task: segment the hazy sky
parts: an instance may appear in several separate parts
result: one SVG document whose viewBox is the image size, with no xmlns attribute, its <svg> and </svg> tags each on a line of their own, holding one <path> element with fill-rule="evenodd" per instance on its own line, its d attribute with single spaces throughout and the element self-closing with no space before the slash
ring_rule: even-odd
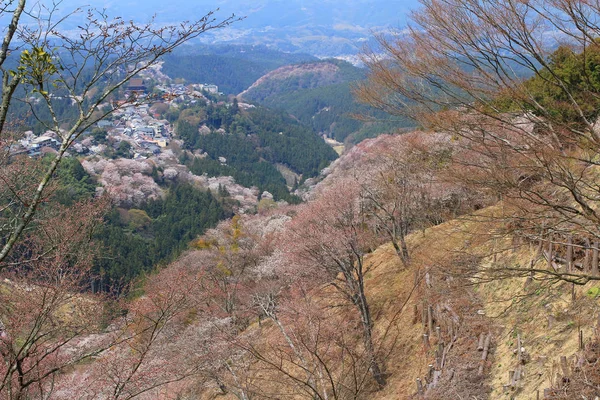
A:
<svg viewBox="0 0 600 400">
<path fill-rule="evenodd" d="M 119 15 L 127 19 L 144 20 L 156 13 L 158 20 L 176 21 L 198 17 L 210 10 L 221 8 L 220 15 L 228 15 L 232 13 L 246 17 L 246 21 L 241 25 L 256 27 L 262 26 L 292 24 L 308 24 L 333 25 L 337 23 L 347 23 L 363 26 L 403 25 L 408 11 L 418 6 L 418 0 L 211 0 L 89 0 L 85 3 L 80 0 L 64 0 L 61 6 L 65 9 L 72 9 L 87 3 L 93 7 L 106 8 L 111 15 Z"/>
<path fill-rule="evenodd" d="M 155 16 L 154 22 L 161 24 L 166 23 L 170 24 L 186 21 L 197 20 L 212 10 L 220 9 L 214 16 L 217 21 L 223 20 L 233 14 L 245 18 L 227 28 L 209 32 L 197 39 L 202 43 L 261 44 L 274 46 L 285 51 L 298 51 L 316 55 L 334 55 L 356 53 L 365 43 L 373 38 L 373 33 L 401 30 L 406 26 L 407 18 L 411 11 L 419 6 L 419 0 L 86 0 L 63 0 L 59 4 L 59 11 L 55 16 L 65 14 L 79 8 L 85 9 L 91 8 L 105 9 L 109 17 L 120 17 L 140 23 L 148 22 Z M 84 12 L 70 18 L 63 22 L 59 30 L 76 32 L 87 14 Z M 42 3 L 48 4 L 53 0 L 38 0 Z"/>
</svg>

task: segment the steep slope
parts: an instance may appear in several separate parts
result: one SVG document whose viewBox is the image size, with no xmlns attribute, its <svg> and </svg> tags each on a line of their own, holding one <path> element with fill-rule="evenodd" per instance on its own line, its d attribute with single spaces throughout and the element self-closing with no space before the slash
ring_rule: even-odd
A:
<svg viewBox="0 0 600 400">
<path fill-rule="evenodd" d="M 528 284 L 525 277 L 474 284 L 459 274 L 467 263 L 474 268 L 484 268 L 495 259 L 497 263 L 528 263 L 534 254 L 529 245 L 513 248 L 510 239 L 495 242 L 495 247 L 487 240 L 493 228 L 486 219 L 454 220 L 410 236 L 409 243 L 414 255 L 410 268 L 403 269 L 391 245 L 384 245 L 373 252 L 367 261 L 376 267 L 366 280 L 367 293 L 373 305 L 377 334 L 386 336 L 393 345 L 385 357 L 388 385 L 368 398 L 376 400 L 409 399 L 417 394 L 417 378 L 427 387 L 439 370 L 438 383 L 423 391 L 425 399 L 528 399 L 543 398 L 544 389 L 549 388 L 558 370 L 560 356 L 567 356 L 570 369 L 573 356 L 578 353 L 578 327 L 582 330 L 585 343 L 592 343 L 598 301 L 588 295 L 589 286 L 576 290 L 577 303 L 569 301 L 569 288 L 562 285 L 545 288 L 538 283 Z M 483 351 L 478 350 L 481 334 L 491 337 L 488 358 L 482 362 Z M 433 332 L 429 331 L 423 312 L 424 305 L 433 309 Z M 264 341 L 269 344 L 279 333 L 274 329 L 263 328 Z M 509 385 L 509 372 L 519 370 L 521 377 L 513 386 Z M 501 205 L 480 211 L 479 216 L 490 215 L 500 211 Z M 332 294 L 325 289 L 321 295 L 326 303 Z M 548 315 L 555 316 L 551 327 L 546 326 Z M 424 344 L 423 333 L 430 334 L 429 345 Z M 517 347 L 517 342 L 522 346 L 522 362 Z M 444 361 L 441 369 L 436 366 L 442 356 Z M 436 331 L 437 326 L 441 327 L 439 341 Z M 483 373 L 477 372 L 482 365 Z"/>
<path fill-rule="evenodd" d="M 364 213 L 352 226 L 346 222 L 354 217 L 347 205 L 362 209 L 368 207 L 349 186 L 331 183 L 351 174 L 351 168 L 366 169 L 375 154 L 385 158 L 382 148 L 387 148 L 395 155 L 403 150 L 392 145 L 401 143 L 414 152 L 408 145 L 414 138 L 433 137 L 426 145 L 443 140 L 446 136 L 416 132 L 400 136 L 381 136 L 356 146 L 335 164 L 330 175 L 314 193 L 316 199 L 306 204 L 273 209 L 253 215 L 240 215 L 222 223 L 191 243 L 192 249 L 177 262 L 149 276 L 138 302 L 148 301 L 149 295 L 158 300 L 159 310 L 168 309 L 162 302 L 173 298 L 177 316 L 163 346 L 175 345 L 173 352 L 158 350 L 156 364 L 173 368 L 166 361 L 175 359 L 179 367 L 192 366 L 191 380 L 166 387 L 164 391 L 180 398 L 211 399 L 257 398 L 300 399 L 486 399 L 573 399 L 577 393 L 597 394 L 600 381 L 598 371 L 598 285 L 591 283 L 578 288 L 539 273 L 560 270 L 570 242 L 532 242 L 512 231 L 505 216 L 515 212 L 508 204 L 501 202 L 457 218 L 412 232 L 406 239 L 411 260 L 402 262 L 391 244 L 381 245 L 383 238 L 371 241 L 372 230 Z M 369 302 L 372 349 L 366 350 L 363 316 L 356 313 L 357 297 L 343 291 L 344 280 L 353 275 L 361 276 L 362 297 Z M 322 269 L 322 265 L 341 262 L 347 253 L 353 254 L 350 265 L 361 265 L 357 270 Z M 383 372 L 385 384 L 377 385 L 371 369 L 375 357 Z M 349 230 L 352 247 L 337 247 Z M 530 268 L 515 275 L 510 268 L 522 265 Z M 306 253 L 302 241 L 315 244 Z M 581 268 L 582 252 L 575 257 Z M 331 253 L 320 253 L 322 249 L 337 249 Z M 538 270 L 534 280 L 530 269 Z M 103 364 L 91 362 L 92 369 Z M 198 361 L 204 368 L 198 373 Z M 185 355 L 199 358 L 186 360 Z"/>
<path fill-rule="evenodd" d="M 543 237 L 542 241 L 530 241 L 515 234 L 515 229 L 506 217 L 515 211 L 506 204 L 500 203 L 469 215 L 410 235 L 408 241 L 412 259 L 408 273 L 402 269 L 390 245 L 379 248 L 372 255 L 371 261 L 378 266 L 374 275 L 368 278 L 366 284 L 371 297 L 390 305 L 401 303 L 405 300 L 403 296 L 416 280 L 421 280 L 418 292 L 411 298 L 408 315 L 402 315 L 398 324 L 396 348 L 388 356 L 389 385 L 374 399 L 408 398 L 417 391 L 417 377 L 426 387 L 430 364 L 436 369 L 437 332 L 428 328 L 427 307 L 433 305 L 433 327 L 440 326 L 445 350 L 453 343 L 446 357 L 448 363 L 443 369 L 436 386 L 427 390 L 424 398 L 445 399 L 473 398 L 480 399 L 572 399 L 580 393 L 599 395 L 598 352 L 599 315 L 598 296 L 600 288 L 596 280 L 583 285 L 568 283 L 555 278 L 553 272 L 564 273 L 570 253 L 575 259 L 574 278 L 589 271 L 594 256 L 577 237 L 569 239 Z M 383 135 L 375 139 L 363 141 L 334 162 L 324 173 L 325 177 L 306 197 L 316 197 L 321 190 L 355 171 L 369 168 L 364 156 L 392 146 L 399 137 Z M 490 333 L 490 353 L 485 362 L 481 361 L 480 343 Z M 378 309 L 382 318 L 377 321 L 379 329 L 386 326 L 392 312 Z M 423 333 L 429 334 L 430 348 L 425 350 Z M 453 337 L 449 336 L 449 327 L 455 329 Z M 574 251 L 568 244 L 577 243 Z M 538 270 L 535 275 L 526 269 Z M 483 374 L 478 373 L 483 364 Z"/>
</svg>

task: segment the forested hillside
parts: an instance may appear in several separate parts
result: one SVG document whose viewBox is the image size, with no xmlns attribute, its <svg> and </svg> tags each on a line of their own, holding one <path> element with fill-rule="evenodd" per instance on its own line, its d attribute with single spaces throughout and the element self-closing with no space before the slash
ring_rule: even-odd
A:
<svg viewBox="0 0 600 400">
<path fill-rule="evenodd" d="M 285 180 L 274 164 L 283 164 L 298 175 L 298 181 L 315 176 L 336 157 L 336 152 L 309 129 L 283 113 L 274 111 L 261 107 L 256 107 L 241 111 L 236 100 L 229 106 L 223 105 L 199 105 L 183 110 L 176 124 L 176 133 L 183 141 L 185 149 L 204 152 L 204 157 L 192 157 L 185 155 L 181 159 L 195 175 L 222 176 L 233 176 L 236 181 L 246 187 L 257 186 L 260 192 L 269 191 L 277 201 L 281 199 L 296 203 L 299 199 L 290 194 Z M 198 130 L 202 125 L 207 129 L 202 132 Z"/>
<path fill-rule="evenodd" d="M 131 282 L 142 275 L 153 271 L 157 264 L 169 262 L 187 248 L 189 242 L 208 228 L 212 228 L 221 220 L 232 216 L 231 210 L 225 203 L 226 199 L 205 191 L 201 191 L 191 185 L 183 183 L 175 183 L 169 186 L 165 197 L 147 201 L 135 207 L 113 207 L 104 218 L 104 223 L 94 232 L 94 237 L 102 246 L 102 254 L 94 261 L 93 270 L 96 277 L 90 284 L 92 290 L 110 291 L 126 289 Z M 94 196 L 98 183 L 84 169 L 76 158 L 68 158 L 59 168 L 56 175 L 58 185 L 53 194 L 52 200 L 62 205 L 72 206 L 78 202 L 88 201 Z M 51 157 L 45 157 L 44 162 L 50 162 Z"/>
<path fill-rule="evenodd" d="M 187 82 L 213 83 L 219 86 L 219 90 L 227 94 L 240 94 L 240 98 L 259 103 L 267 107 L 283 111 L 291 115 L 304 125 L 319 133 L 341 142 L 349 137 L 349 143 L 357 143 L 366 138 L 403 128 L 414 127 L 414 122 L 407 118 L 392 117 L 369 106 L 358 102 L 351 93 L 355 83 L 365 78 L 366 71 L 347 62 L 334 59 L 318 61 L 313 57 L 300 54 L 284 53 L 257 46 L 222 46 L 206 48 L 195 47 L 186 52 L 169 55 L 162 66 L 162 72 L 174 79 L 182 78 Z"/>
<path fill-rule="evenodd" d="M 222 400 L 596 400 L 600 398 L 600 20 L 599 2 L 565 0 L 425 1 L 411 14 L 410 29 L 376 34 L 377 47 L 364 51 L 365 74 L 344 62 L 328 60 L 286 64 L 261 76 L 242 95 L 224 94 L 199 82 L 182 83 L 166 76 L 156 58 L 204 32 L 212 16 L 172 27 L 138 26 L 91 11 L 79 36 L 17 22 L 20 11 L 34 22 L 45 21 L 14 2 L 14 25 L 9 25 L 4 47 L 20 53 L 18 69 L 7 70 L 0 50 L 2 98 L 0 116 L 0 399 Z M 418 127 L 407 132 L 399 120 L 352 125 L 348 115 L 369 108 L 415 121 Z M 394 133 L 360 141 L 338 156 L 321 136 L 333 136 L 348 143 L 393 124 Z M 277 55 L 260 48 L 252 58 L 267 65 Z M 9 115 L 7 105 L 20 101 L 18 118 Z M 228 20 L 210 29 L 230 28 Z M 48 43 L 68 51 L 55 53 Z M 362 105 L 348 101 L 352 93 Z"/>
<path fill-rule="evenodd" d="M 383 133 L 414 126 L 414 122 L 406 118 L 394 118 L 367 105 L 359 103 L 352 94 L 352 89 L 357 82 L 365 78 L 366 71 L 341 60 L 329 60 L 316 63 L 297 64 L 280 68 L 267 74 L 257 81 L 239 96 L 254 101 L 269 107 L 285 111 L 316 132 L 342 142 L 349 138 L 350 143 L 359 143 L 362 139 Z"/>
<path fill-rule="evenodd" d="M 104 127 L 94 124 L 79 136 L 75 147 L 54 174 L 60 185 L 53 190 L 53 201 L 65 206 L 76 206 L 78 202 L 92 200 L 100 191 L 113 199 L 114 203 L 94 237 L 103 249 L 101 255 L 94 260 L 90 282 L 92 291 L 126 290 L 129 284 L 179 255 L 197 235 L 241 209 L 255 209 L 264 192 L 269 192 L 272 202 L 283 201 L 298 203 L 300 198 L 291 193 L 307 178 L 314 177 L 338 155 L 310 129 L 284 113 L 250 105 L 245 110 L 239 107 L 237 100 L 215 94 L 205 94 L 169 103 L 158 97 L 149 97 L 148 105 L 117 119 L 104 121 Z M 52 110 L 39 101 L 44 97 L 35 91 L 32 95 L 33 103 L 15 102 L 11 107 L 11 117 L 23 131 L 31 128 L 24 143 L 27 147 L 40 136 L 49 135 L 59 145 L 57 134 L 48 130 L 55 116 L 59 126 L 67 126 L 78 118 L 77 109 L 65 90 L 56 90 L 56 95 L 49 99 Z M 238 62 L 232 69 L 239 72 L 243 63 L 254 62 L 261 65 L 261 74 L 288 61 L 295 62 L 310 57 L 285 54 L 260 47 L 231 47 L 213 49 L 221 57 L 230 57 Z M 173 138 L 176 142 L 174 148 L 162 148 L 168 159 L 160 159 L 161 153 L 149 118 L 156 124 L 161 124 L 166 144 Z M 42 166 L 48 167 L 56 151 L 56 147 L 45 149 Z M 149 88 L 166 83 L 161 75 L 144 81 Z M 135 127 L 141 126 L 146 130 L 133 133 L 132 122 L 135 118 Z M 153 154 L 146 148 L 153 143 L 159 154 Z M 112 94 L 117 98 L 127 96 L 126 90 Z M 205 49 L 189 55 L 203 57 Z M 111 106 L 106 102 L 101 108 L 105 113 Z M 19 144 L 14 146 L 23 154 L 25 149 Z M 234 200 L 227 187 L 238 195 Z M 163 128 L 170 123 L 172 133 Z M 26 96 L 21 89 L 15 95 Z M 94 118 L 101 113 L 97 109 Z M 212 183 L 213 178 L 221 181 Z"/>
</svg>

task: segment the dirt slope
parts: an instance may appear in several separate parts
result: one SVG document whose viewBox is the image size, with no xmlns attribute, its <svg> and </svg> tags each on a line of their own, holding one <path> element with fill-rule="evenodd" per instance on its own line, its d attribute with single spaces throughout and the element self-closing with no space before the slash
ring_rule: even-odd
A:
<svg viewBox="0 0 600 400">
<path fill-rule="evenodd" d="M 387 360 L 387 368 L 391 374 L 388 386 L 382 391 L 373 395 L 372 399 L 405 399 L 415 395 L 417 389 L 416 378 L 424 380 L 429 364 L 435 365 L 435 339 L 430 341 L 430 349 L 424 349 L 422 334 L 429 331 L 420 323 L 423 304 L 443 305 L 439 319 L 433 325 L 441 325 L 443 333 L 448 319 L 443 314 L 445 306 L 458 316 L 457 332 L 453 347 L 448 352 L 447 363 L 437 386 L 428 390 L 424 398 L 451 399 L 544 399 L 544 389 L 548 389 L 561 373 L 560 357 L 565 355 L 570 370 L 577 371 L 576 362 L 579 352 L 579 332 L 581 331 L 584 345 L 593 341 L 598 312 L 597 283 L 573 288 L 571 284 L 532 281 L 524 277 L 487 282 L 468 281 L 460 276 L 468 263 L 479 269 L 488 268 L 493 262 L 497 265 L 534 265 L 542 268 L 547 262 L 537 254 L 537 246 L 529 243 L 520 243 L 512 238 L 493 238 L 496 227 L 486 219 L 468 218 L 449 222 L 411 236 L 410 245 L 414 254 L 410 271 L 401 271 L 390 248 L 385 246 L 374 252 L 372 258 L 381 264 L 378 277 L 372 277 L 368 283 L 372 297 L 380 303 L 398 301 L 412 284 L 415 274 L 420 273 L 424 281 L 411 303 L 410 310 L 417 304 L 417 317 L 412 321 L 410 312 L 399 321 L 399 339 L 396 349 Z M 483 375 L 478 374 L 482 352 L 477 350 L 480 333 L 491 333 L 490 355 L 484 364 Z M 510 371 L 518 371 L 520 378 L 513 386 L 508 385 Z M 481 211 L 480 216 L 498 212 L 498 206 Z M 447 334 L 442 339 L 446 347 L 451 339 Z M 382 279 L 387 273 L 395 278 Z M 519 356 L 518 342 L 522 351 Z"/>
</svg>

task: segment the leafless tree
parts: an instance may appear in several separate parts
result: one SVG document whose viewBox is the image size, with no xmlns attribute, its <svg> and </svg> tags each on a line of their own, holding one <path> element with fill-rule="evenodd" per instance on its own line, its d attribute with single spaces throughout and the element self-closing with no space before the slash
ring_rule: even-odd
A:
<svg viewBox="0 0 600 400">
<path fill-rule="evenodd" d="M 452 184 L 444 178 L 443 171 L 449 164 L 448 144 L 446 135 L 437 135 L 420 132 L 413 132 L 380 140 L 374 144 L 353 173 L 361 188 L 360 194 L 362 213 L 365 217 L 371 219 L 376 231 L 390 240 L 398 256 L 404 265 L 408 265 L 410 258 L 409 250 L 406 240 L 407 235 L 413 231 L 433 226 L 471 210 L 471 203 L 472 194 L 459 185 Z"/>
<path fill-rule="evenodd" d="M 504 233 L 516 233 L 538 242 L 552 234 L 572 234 L 595 241 L 600 235 L 598 209 L 600 194 L 597 184 L 597 150 L 600 138 L 596 124 L 598 114 L 596 104 L 600 90 L 594 79 L 594 70 L 599 49 L 598 44 L 600 5 L 595 1 L 566 0 L 502 1 L 484 2 L 473 0 L 422 0 L 422 7 L 413 13 L 408 29 L 395 36 L 378 36 L 379 48 L 365 53 L 363 58 L 370 70 L 369 80 L 356 89 L 362 100 L 391 113 L 406 114 L 417 120 L 425 128 L 448 135 L 451 160 L 447 167 L 453 174 L 453 179 L 487 196 L 502 199 L 507 211 L 501 217 L 506 223 Z M 587 279 L 598 279 L 587 273 Z"/>
</svg>

